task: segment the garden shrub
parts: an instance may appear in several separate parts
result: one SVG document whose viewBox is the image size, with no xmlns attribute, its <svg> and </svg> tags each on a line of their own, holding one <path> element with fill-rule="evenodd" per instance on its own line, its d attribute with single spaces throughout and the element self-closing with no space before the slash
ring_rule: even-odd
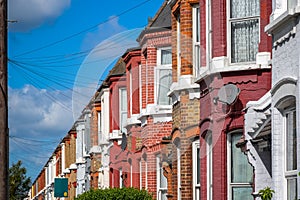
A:
<svg viewBox="0 0 300 200">
<path fill-rule="evenodd" d="M 135 188 L 109 188 L 105 189 L 102 189 L 90 190 L 78 196 L 75 200 L 152 200 L 152 196 L 145 190 L 139 190 Z"/>
</svg>

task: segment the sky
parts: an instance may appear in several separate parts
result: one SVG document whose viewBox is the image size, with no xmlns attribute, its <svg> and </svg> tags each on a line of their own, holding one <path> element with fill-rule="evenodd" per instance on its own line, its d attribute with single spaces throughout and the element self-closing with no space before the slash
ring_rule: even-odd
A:
<svg viewBox="0 0 300 200">
<path fill-rule="evenodd" d="M 147 25 L 149 17 L 153 17 L 165 0 L 128 0 L 124 1 L 116 0 L 104 1 L 98 0 L 8 0 L 8 59 L 8 87 L 10 143 L 9 149 L 10 161 L 10 166 L 20 159 L 27 170 L 27 175 L 34 181 L 59 143 L 71 128 L 82 110 L 117 59 L 129 48 L 137 46 L 136 39 L 140 32 Z"/>
</svg>

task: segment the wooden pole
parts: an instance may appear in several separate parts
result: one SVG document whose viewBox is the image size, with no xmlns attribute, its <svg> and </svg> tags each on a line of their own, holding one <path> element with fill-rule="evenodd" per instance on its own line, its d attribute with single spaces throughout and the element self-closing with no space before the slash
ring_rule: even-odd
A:
<svg viewBox="0 0 300 200">
<path fill-rule="evenodd" d="M 8 116 L 7 83 L 7 0 L 0 0 L 0 167 L 0 199 L 5 200 L 9 198 L 8 191 L 8 163 L 9 159 L 8 142 Z"/>
</svg>

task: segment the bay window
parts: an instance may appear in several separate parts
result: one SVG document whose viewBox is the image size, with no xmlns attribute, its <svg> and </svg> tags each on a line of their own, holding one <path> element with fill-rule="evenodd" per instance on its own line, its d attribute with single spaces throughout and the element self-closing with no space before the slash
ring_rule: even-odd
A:
<svg viewBox="0 0 300 200">
<path fill-rule="evenodd" d="M 260 4 L 260 0 L 251 0 L 247 1 L 243 0 L 230 0 L 230 17 L 229 21 L 230 25 L 229 25 L 231 33 L 231 44 L 228 45 L 231 46 L 231 63 L 249 62 L 253 62 L 256 58 L 256 54 L 258 53 L 259 33 L 259 26 Z"/>
</svg>

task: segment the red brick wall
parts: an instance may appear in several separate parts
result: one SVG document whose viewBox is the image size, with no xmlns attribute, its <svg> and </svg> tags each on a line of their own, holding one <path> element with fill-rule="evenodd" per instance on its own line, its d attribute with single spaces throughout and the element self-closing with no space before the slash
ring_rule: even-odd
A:
<svg viewBox="0 0 300 200">
<path fill-rule="evenodd" d="M 227 199 L 227 133 L 236 129 L 242 129 L 244 125 L 244 113 L 243 111 L 248 101 L 253 101 L 257 100 L 265 94 L 270 89 L 271 83 L 271 74 L 270 70 L 254 70 L 250 71 L 221 73 L 222 79 L 219 79 L 216 75 L 212 75 L 206 81 L 206 83 L 202 82 L 200 90 L 204 92 L 200 100 L 200 107 L 201 111 L 200 116 L 204 123 L 200 123 L 201 135 L 201 155 L 206 155 L 206 144 L 204 137 L 205 132 L 209 130 L 212 131 L 213 139 L 213 198 L 223 200 Z M 230 108 L 219 102 L 216 105 L 212 103 L 214 97 L 218 96 L 218 91 L 223 85 L 229 83 L 235 84 L 241 91 L 237 100 Z M 206 171 L 207 173 L 206 164 L 206 157 L 202 157 L 201 162 L 201 197 L 206 200 Z M 210 122 L 204 122 L 205 119 L 214 119 Z"/>
</svg>

